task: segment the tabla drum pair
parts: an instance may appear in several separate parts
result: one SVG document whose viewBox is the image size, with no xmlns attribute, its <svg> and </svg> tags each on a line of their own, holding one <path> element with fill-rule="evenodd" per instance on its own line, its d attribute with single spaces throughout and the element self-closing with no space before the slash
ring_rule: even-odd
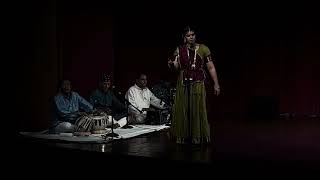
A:
<svg viewBox="0 0 320 180">
<path fill-rule="evenodd" d="M 108 120 L 108 116 L 104 115 L 94 115 L 88 114 L 90 115 L 84 115 L 78 118 L 75 124 L 75 129 L 74 134 L 77 135 L 90 135 L 91 133 L 94 134 L 102 134 L 106 133 L 107 122 Z"/>
</svg>

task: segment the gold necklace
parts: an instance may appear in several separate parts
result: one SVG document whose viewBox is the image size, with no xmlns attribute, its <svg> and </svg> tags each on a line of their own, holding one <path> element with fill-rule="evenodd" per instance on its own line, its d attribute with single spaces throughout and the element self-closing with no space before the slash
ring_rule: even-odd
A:
<svg viewBox="0 0 320 180">
<path fill-rule="evenodd" d="M 191 69 L 195 69 L 196 65 L 196 62 L 197 52 L 199 48 L 199 47 L 196 43 L 195 48 L 195 52 L 193 60 L 191 67 Z M 187 48 L 187 49 L 188 61 L 190 57 L 189 52 L 189 48 Z"/>
</svg>

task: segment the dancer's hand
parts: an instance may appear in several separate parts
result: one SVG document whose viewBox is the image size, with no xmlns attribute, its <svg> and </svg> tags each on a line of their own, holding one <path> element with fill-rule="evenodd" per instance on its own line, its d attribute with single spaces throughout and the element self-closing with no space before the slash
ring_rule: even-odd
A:
<svg viewBox="0 0 320 180">
<path fill-rule="evenodd" d="M 214 94 L 218 96 L 220 93 L 220 86 L 218 85 L 214 85 Z"/>
<path fill-rule="evenodd" d="M 174 61 L 170 58 L 168 58 L 168 67 L 171 68 L 172 68 L 173 64 L 174 66 Z"/>
</svg>

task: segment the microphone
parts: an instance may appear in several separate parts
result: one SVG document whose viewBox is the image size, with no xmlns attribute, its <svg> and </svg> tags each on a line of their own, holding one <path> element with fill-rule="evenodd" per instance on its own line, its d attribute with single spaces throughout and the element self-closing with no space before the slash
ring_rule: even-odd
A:
<svg viewBox="0 0 320 180">
<path fill-rule="evenodd" d="M 112 87 L 112 91 L 119 95 L 122 95 L 121 91 L 120 91 L 116 88 L 117 87 L 113 85 Z"/>
<path fill-rule="evenodd" d="M 115 87 L 117 86 L 112 86 L 112 91 L 119 100 L 123 103 L 124 103 L 125 99 L 124 95 L 123 94 L 120 90 L 117 90 L 119 89 Z"/>
</svg>

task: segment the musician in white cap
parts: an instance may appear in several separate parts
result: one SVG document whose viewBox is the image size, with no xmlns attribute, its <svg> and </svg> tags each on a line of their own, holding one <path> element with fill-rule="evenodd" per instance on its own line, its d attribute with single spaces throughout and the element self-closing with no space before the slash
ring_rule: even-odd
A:
<svg viewBox="0 0 320 180">
<path fill-rule="evenodd" d="M 108 119 L 108 125 L 112 124 L 110 116 L 111 118 L 111 115 L 114 120 L 113 125 L 114 123 L 114 128 L 122 127 L 127 124 L 127 110 L 125 106 L 115 95 L 112 88 L 111 76 L 109 75 L 104 74 L 100 80 L 99 83 L 99 88 L 95 90 L 91 93 L 90 99 L 90 103 L 97 109 L 105 112 L 110 115 Z"/>
</svg>

